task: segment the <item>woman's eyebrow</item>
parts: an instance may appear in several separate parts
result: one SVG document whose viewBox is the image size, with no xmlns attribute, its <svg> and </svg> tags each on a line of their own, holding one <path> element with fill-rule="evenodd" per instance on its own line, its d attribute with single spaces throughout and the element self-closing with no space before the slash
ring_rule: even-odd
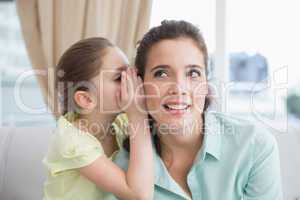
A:
<svg viewBox="0 0 300 200">
<path fill-rule="evenodd" d="M 153 70 L 161 69 L 170 68 L 170 66 L 168 65 L 159 65 L 155 66 L 154 68 L 152 68 L 150 72 L 155 71 Z"/>
<path fill-rule="evenodd" d="M 194 64 L 190 64 L 192 65 L 187 65 L 186 68 L 198 68 L 203 69 L 206 68 L 200 65 Z"/>
</svg>

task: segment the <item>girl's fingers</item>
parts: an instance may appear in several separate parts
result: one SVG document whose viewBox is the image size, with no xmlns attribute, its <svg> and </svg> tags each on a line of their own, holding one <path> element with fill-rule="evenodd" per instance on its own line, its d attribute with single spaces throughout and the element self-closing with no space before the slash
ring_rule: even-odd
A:
<svg viewBox="0 0 300 200">
<path fill-rule="evenodd" d="M 137 84 L 137 79 L 136 75 L 135 70 L 134 68 L 130 68 L 129 73 L 129 75 L 130 79 L 129 77 L 130 87 L 130 94 L 134 96 L 137 86 L 138 82 Z"/>
<path fill-rule="evenodd" d="M 136 69 L 137 68 L 133 68 L 132 70 L 133 74 L 133 80 L 134 88 L 137 88 L 139 86 L 138 81 Z"/>
<path fill-rule="evenodd" d="M 139 91 L 136 90 L 142 90 L 143 93 L 143 88 L 141 78 L 140 81 L 137 75 L 136 69 L 132 67 L 128 68 L 127 68 L 126 71 L 122 72 L 121 85 L 121 100 L 122 104 L 130 104 L 135 103 L 136 93 L 142 94 L 144 94 Z"/>
<path fill-rule="evenodd" d="M 138 83 L 137 76 L 135 68 L 132 68 L 132 76 L 133 88 L 133 92 L 132 90 L 133 94 L 133 99 L 135 104 L 137 101 L 137 95 L 138 91 L 136 90 L 140 89 L 138 87 Z"/>
<path fill-rule="evenodd" d="M 129 68 L 128 67 L 126 73 L 126 77 L 127 91 L 128 97 L 131 97 L 132 93 L 132 80 L 131 69 Z"/>
<path fill-rule="evenodd" d="M 120 100 L 123 101 L 126 99 L 127 99 L 128 95 L 127 90 L 127 80 L 126 76 L 127 76 L 125 71 L 122 71 L 121 76 L 121 92 L 120 96 L 121 96 Z"/>
<path fill-rule="evenodd" d="M 137 79 L 138 84 L 139 92 L 141 95 L 144 95 L 144 89 L 142 80 L 140 76 L 138 76 Z"/>
<path fill-rule="evenodd" d="M 122 109 L 121 106 L 122 108 L 121 99 L 121 90 L 117 90 L 116 95 L 116 99 L 117 105 L 120 106 L 118 107 Z"/>
</svg>

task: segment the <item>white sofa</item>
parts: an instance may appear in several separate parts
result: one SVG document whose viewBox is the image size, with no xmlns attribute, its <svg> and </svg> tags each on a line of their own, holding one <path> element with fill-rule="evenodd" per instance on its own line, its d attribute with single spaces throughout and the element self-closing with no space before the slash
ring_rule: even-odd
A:
<svg viewBox="0 0 300 200">
<path fill-rule="evenodd" d="M 48 142 L 53 129 L 50 127 L 44 127 L 40 128 L 0 128 L 0 200 L 38 200 L 42 199 L 42 193 L 43 182 L 45 178 L 45 170 L 41 161 L 47 149 Z M 288 134 L 276 134 L 276 136 L 279 146 L 280 151 L 284 193 L 284 200 L 294 200 L 300 197 L 300 132 L 296 131 L 296 129 L 290 129 Z"/>
<path fill-rule="evenodd" d="M 0 200 L 41 200 L 43 195 L 43 182 L 45 179 L 45 170 L 41 161 L 47 150 L 47 147 L 53 128 L 49 127 L 44 127 L 40 128 L 1 128 L 0 131 Z"/>
</svg>

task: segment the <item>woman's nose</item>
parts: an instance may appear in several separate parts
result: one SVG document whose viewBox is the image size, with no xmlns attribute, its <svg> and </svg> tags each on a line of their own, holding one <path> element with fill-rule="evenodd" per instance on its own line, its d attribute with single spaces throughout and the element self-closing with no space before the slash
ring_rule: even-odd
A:
<svg viewBox="0 0 300 200">
<path fill-rule="evenodd" d="M 168 88 L 168 94 L 171 95 L 186 95 L 188 92 L 188 84 L 186 78 L 178 78 L 171 83 L 170 84 Z"/>
</svg>

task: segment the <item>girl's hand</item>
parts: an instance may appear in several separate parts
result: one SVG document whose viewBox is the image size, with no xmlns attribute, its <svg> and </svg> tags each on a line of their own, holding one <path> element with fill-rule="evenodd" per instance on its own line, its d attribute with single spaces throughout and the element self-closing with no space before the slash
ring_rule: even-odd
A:
<svg viewBox="0 0 300 200">
<path fill-rule="evenodd" d="M 135 68 L 131 67 L 126 69 L 128 70 L 122 72 L 121 79 L 121 88 L 119 92 L 117 94 L 117 100 L 118 104 L 121 108 L 127 114 L 129 119 L 133 119 L 136 120 L 144 117 L 147 116 L 146 106 L 144 94 L 144 90 L 143 83 L 141 79 L 141 77 L 137 76 L 137 73 Z"/>
</svg>

